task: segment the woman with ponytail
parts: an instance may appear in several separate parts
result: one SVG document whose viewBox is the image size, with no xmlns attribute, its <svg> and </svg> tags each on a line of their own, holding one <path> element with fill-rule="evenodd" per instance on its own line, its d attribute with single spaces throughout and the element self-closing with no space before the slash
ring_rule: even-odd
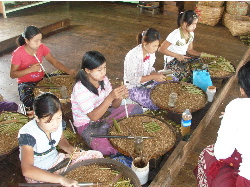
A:
<svg viewBox="0 0 250 187">
<path fill-rule="evenodd" d="M 51 54 L 50 50 L 47 46 L 42 43 L 42 33 L 37 27 L 33 26 L 29 26 L 25 28 L 25 30 L 19 37 L 17 40 L 18 47 L 12 54 L 10 74 L 10 78 L 17 78 L 19 95 L 21 100 L 25 106 L 27 110 L 32 110 L 34 99 L 33 89 L 31 87 L 35 86 L 44 76 L 45 72 L 42 71 L 40 63 L 44 62 L 43 61 L 43 57 L 45 57 L 47 61 L 51 63 L 54 67 L 66 73 L 74 76 L 77 72 L 73 69 L 69 69 L 60 62 Z"/>
<path fill-rule="evenodd" d="M 71 97 L 73 119 L 78 133 L 83 137 L 86 142 L 92 149 L 97 150 L 101 152 L 105 155 L 113 155 L 117 154 L 117 150 L 113 148 L 108 139 L 106 138 L 93 138 L 89 136 L 93 134 L 98 135 L 107 135 L 113 118 L 118 119 L 126 116 L 125 106 L 120 106 L 122 99 L 128 96 L 128 90 L 125 85 L 121 86 L 117 88 L 113 89 L 106 75 L 106 60 L 104 56 L 99 52 L 95 51 L 89 51 L 84 54 L 82 61 L 81 69 L 77 75 L 76 80 Z M 138 114 L 142 113 L 142 108 L 138 105 L 127 105 L 128 114 Z"/>
<path fill-rule="evenodd" d="M 156 30 L 152 28 L 148 28 L 148 29 L 137 35 L 137 41 L 138 45 L 127 53 L 124 63 L 124 84 L 128 86 L 129 90 L 129 99 L 139 104 L 144 107 L 153 110 L 159 109 L 152 102 L 150 98 L 150 93 L 151 89 L 143 87 L 144 84 L 149 84 L 148 87 L 153 86 L 158 82 L 162 82 L 166 80 L 166 76 L 160 73 L 156 72 L 153 66 L 155 62 L 156 58 L 155 53 L 158 49 L 160 42 L 160 33 Z"/>
</svg>

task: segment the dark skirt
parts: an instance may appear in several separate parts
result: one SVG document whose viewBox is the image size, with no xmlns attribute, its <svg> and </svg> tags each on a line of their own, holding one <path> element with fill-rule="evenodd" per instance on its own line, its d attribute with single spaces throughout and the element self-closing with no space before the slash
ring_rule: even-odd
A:
<svg viewBox="0 0 250 187">
<path fill-rule="evenodd" d="M 173 71 L 174 72 L 173 75 L 181 81 L 188 82 L 188 83 L 192 83 L 192 70 L 197 69 L 201 69 L 203 64 L 200 60 L 199 58 L 188 59 L 187 61 L 178 61 L 176 58 L 174 59 L 168 63 L 166 63 L 166 69 L 169 69 Z"/>
<path fill-rule="evenodd" d="M 18 86 L 19 96 L 21 101 L 24 105 L 26 108 L 26 110 L 33 110 L 33 106 L 34 98 L 33 88 L 32 87 L 37 85 L 38 82 L 25 82 L 18 84 Z"/>
</svg>

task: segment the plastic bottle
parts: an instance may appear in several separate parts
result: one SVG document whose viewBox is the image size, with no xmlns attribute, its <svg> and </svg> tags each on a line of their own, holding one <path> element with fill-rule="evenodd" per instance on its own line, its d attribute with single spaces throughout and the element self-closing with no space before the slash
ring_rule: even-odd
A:
<svg viewBox="0 0 250 187">
<path fill-rule="evenodd" d="M 181 132 L 182 136 L 184 136 L 190 134 L 190 130 L 192 115 L 189 110 L 190 109 L 186 109 L 182 114 L 181 127 Z"/>
</svg>

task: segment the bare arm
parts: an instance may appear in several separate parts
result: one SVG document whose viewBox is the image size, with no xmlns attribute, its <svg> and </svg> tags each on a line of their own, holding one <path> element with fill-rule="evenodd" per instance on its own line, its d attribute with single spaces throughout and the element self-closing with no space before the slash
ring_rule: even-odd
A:
<svg viewBox="0 0 250 187">
<path fill-rule="evenodd" d="M 63 185 L 64 186 L 78 186 L 78 182 L 71 179 L 66 178 L 60 175 L 54 174 L 39 168 L 34 166 L 34 155 L 32 146 L 24 145 L 22 146 L 21 147 L 22 151 L 21 158 L 21 167 L 23 175 L 28 178 L 39 181 L 54 183 L 59 183 Z"/>
<path fill-rule="evenodd" d="M 110 92 L 110 93 L 99 106 L 94 109 L 94 110 L 87 114 L 89 118 L 93 121 L 96 121 L 102 117 L 112 103 L 112 107 L 116 108 L 119 107 L 123 98 L 128 97 L 128 91 L 126 87 L 127 86 L 121 86 L 117 88 L 116 88 Z"/>
<path fill-rule="evenodd" d="M 41 68 L 39 64 L 37 63 L 38 64 L 34 64 L 27 68 L 28 69 L 20 70 L 20 71 L 18 70 L 19 66 L 20 65 L 11 64 L 10 72 L 10 76 L 12 79 L 15 78 L 19 78 L 24 76 L 30 73 L 35 72 L 41 71 Z"/>
<path fill-rule="evenodd" d="M 69 154 L 72 154 L 73 153 L 75 148 L 71 145 L 70 145 L 68 141 L 65 137 L 63 133 L 62 134 L 61 138 L 58 144 L 59 147 Z"/>
<path fill-rule="evenodd" d="M 161 44 L 161 45 L 158 51 L 165 55 L 170 56 L 175 58 L 179 61 L 184 61 L 186 58 L 190 58 L 188 57 L 187 57 L 183 55 L 182 55 L 169 51 L 167 48 L 172 44 L 166 40 Z"/>
<path fill-rule="evenodd" d="M 187 52 L 189 55 L 198 56 L 202 55 L 201 54 L 201 52 L 196 52 L 198 51 L 193 50 L 193 42 L 191 42 L 188 47 Z"/>
<path fill-rule="evenodd" d="M 62 71 L 70 75 L 74 75 L 73 76 L 77 74 L 76 70 L 72 69 L 70 69 L 65 66 L 60 62 L 50 53 L 48 53 L 45 57 L 53 66 Z"/>
<path fill-rule="evenodd" d="M 158 73 L 155 73 L 145 76 L 142 77 L 140 82 L 142 83 L 147 81 L 154 80 L 158 82 L 161 82 L 165 81 L 166 78 L 167 77 L 162 74 Z"/>
<path fill-rule="evenodd" d="M 74 150 L 77 148 L 75 148 L 71 145 L 70 145 L 68 141 L 65 137 L 63 133 L 62 134 L 61 138 L 58 144 L 58 146 L 70 155 L 73 153 L 74 153 L 72 158 L 75 159 L 80 156 L 80 149 Z"/>
</svg>

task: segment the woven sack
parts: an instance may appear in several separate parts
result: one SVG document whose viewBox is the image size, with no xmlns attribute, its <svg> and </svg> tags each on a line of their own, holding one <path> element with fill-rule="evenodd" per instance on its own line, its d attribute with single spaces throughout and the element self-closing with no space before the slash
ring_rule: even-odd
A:
<svg viewBox="0 0 250 187">
<path fill-rule="evenodd" d="M 203 5 L 213 7 L 221 7 L 224 3 L 224 1 L 198 1 L 197 5 L 198 4 L 199 5 Z"/>
<path fill-rule="evenodd" d="M 223 17 L 223 23 L 229 30 L 233 36 L 239 36 L 246 35 L 250 34 L 250 17 L 248 16 L 243 16 L 233 15 L 226 13 L 225 13 Z"/>
<path fill-rule="evenodd" d="M 3 97 L 0 93 L 0 102 L 4 101 Z"/>
<path fill-rule="evenodd" d="M 196 9 L 197 10 L 195 10 L 199 17 L 199 23 L 206 24 L 206 25 L 215 26 L 220 20 L 222 16 L 224 10 L 224 6 L 220 7 L 213 7 L 202 5 L 197 4 Z"/>
<path fill-rule="evenodd" d="M 247 15 L 248 11 L 248 3 L 247 3 L 243 1 L 227 1 L 226 6 L 226 12 L 230 14 L 235 15 L 243 16 Z"/>
</svg>

